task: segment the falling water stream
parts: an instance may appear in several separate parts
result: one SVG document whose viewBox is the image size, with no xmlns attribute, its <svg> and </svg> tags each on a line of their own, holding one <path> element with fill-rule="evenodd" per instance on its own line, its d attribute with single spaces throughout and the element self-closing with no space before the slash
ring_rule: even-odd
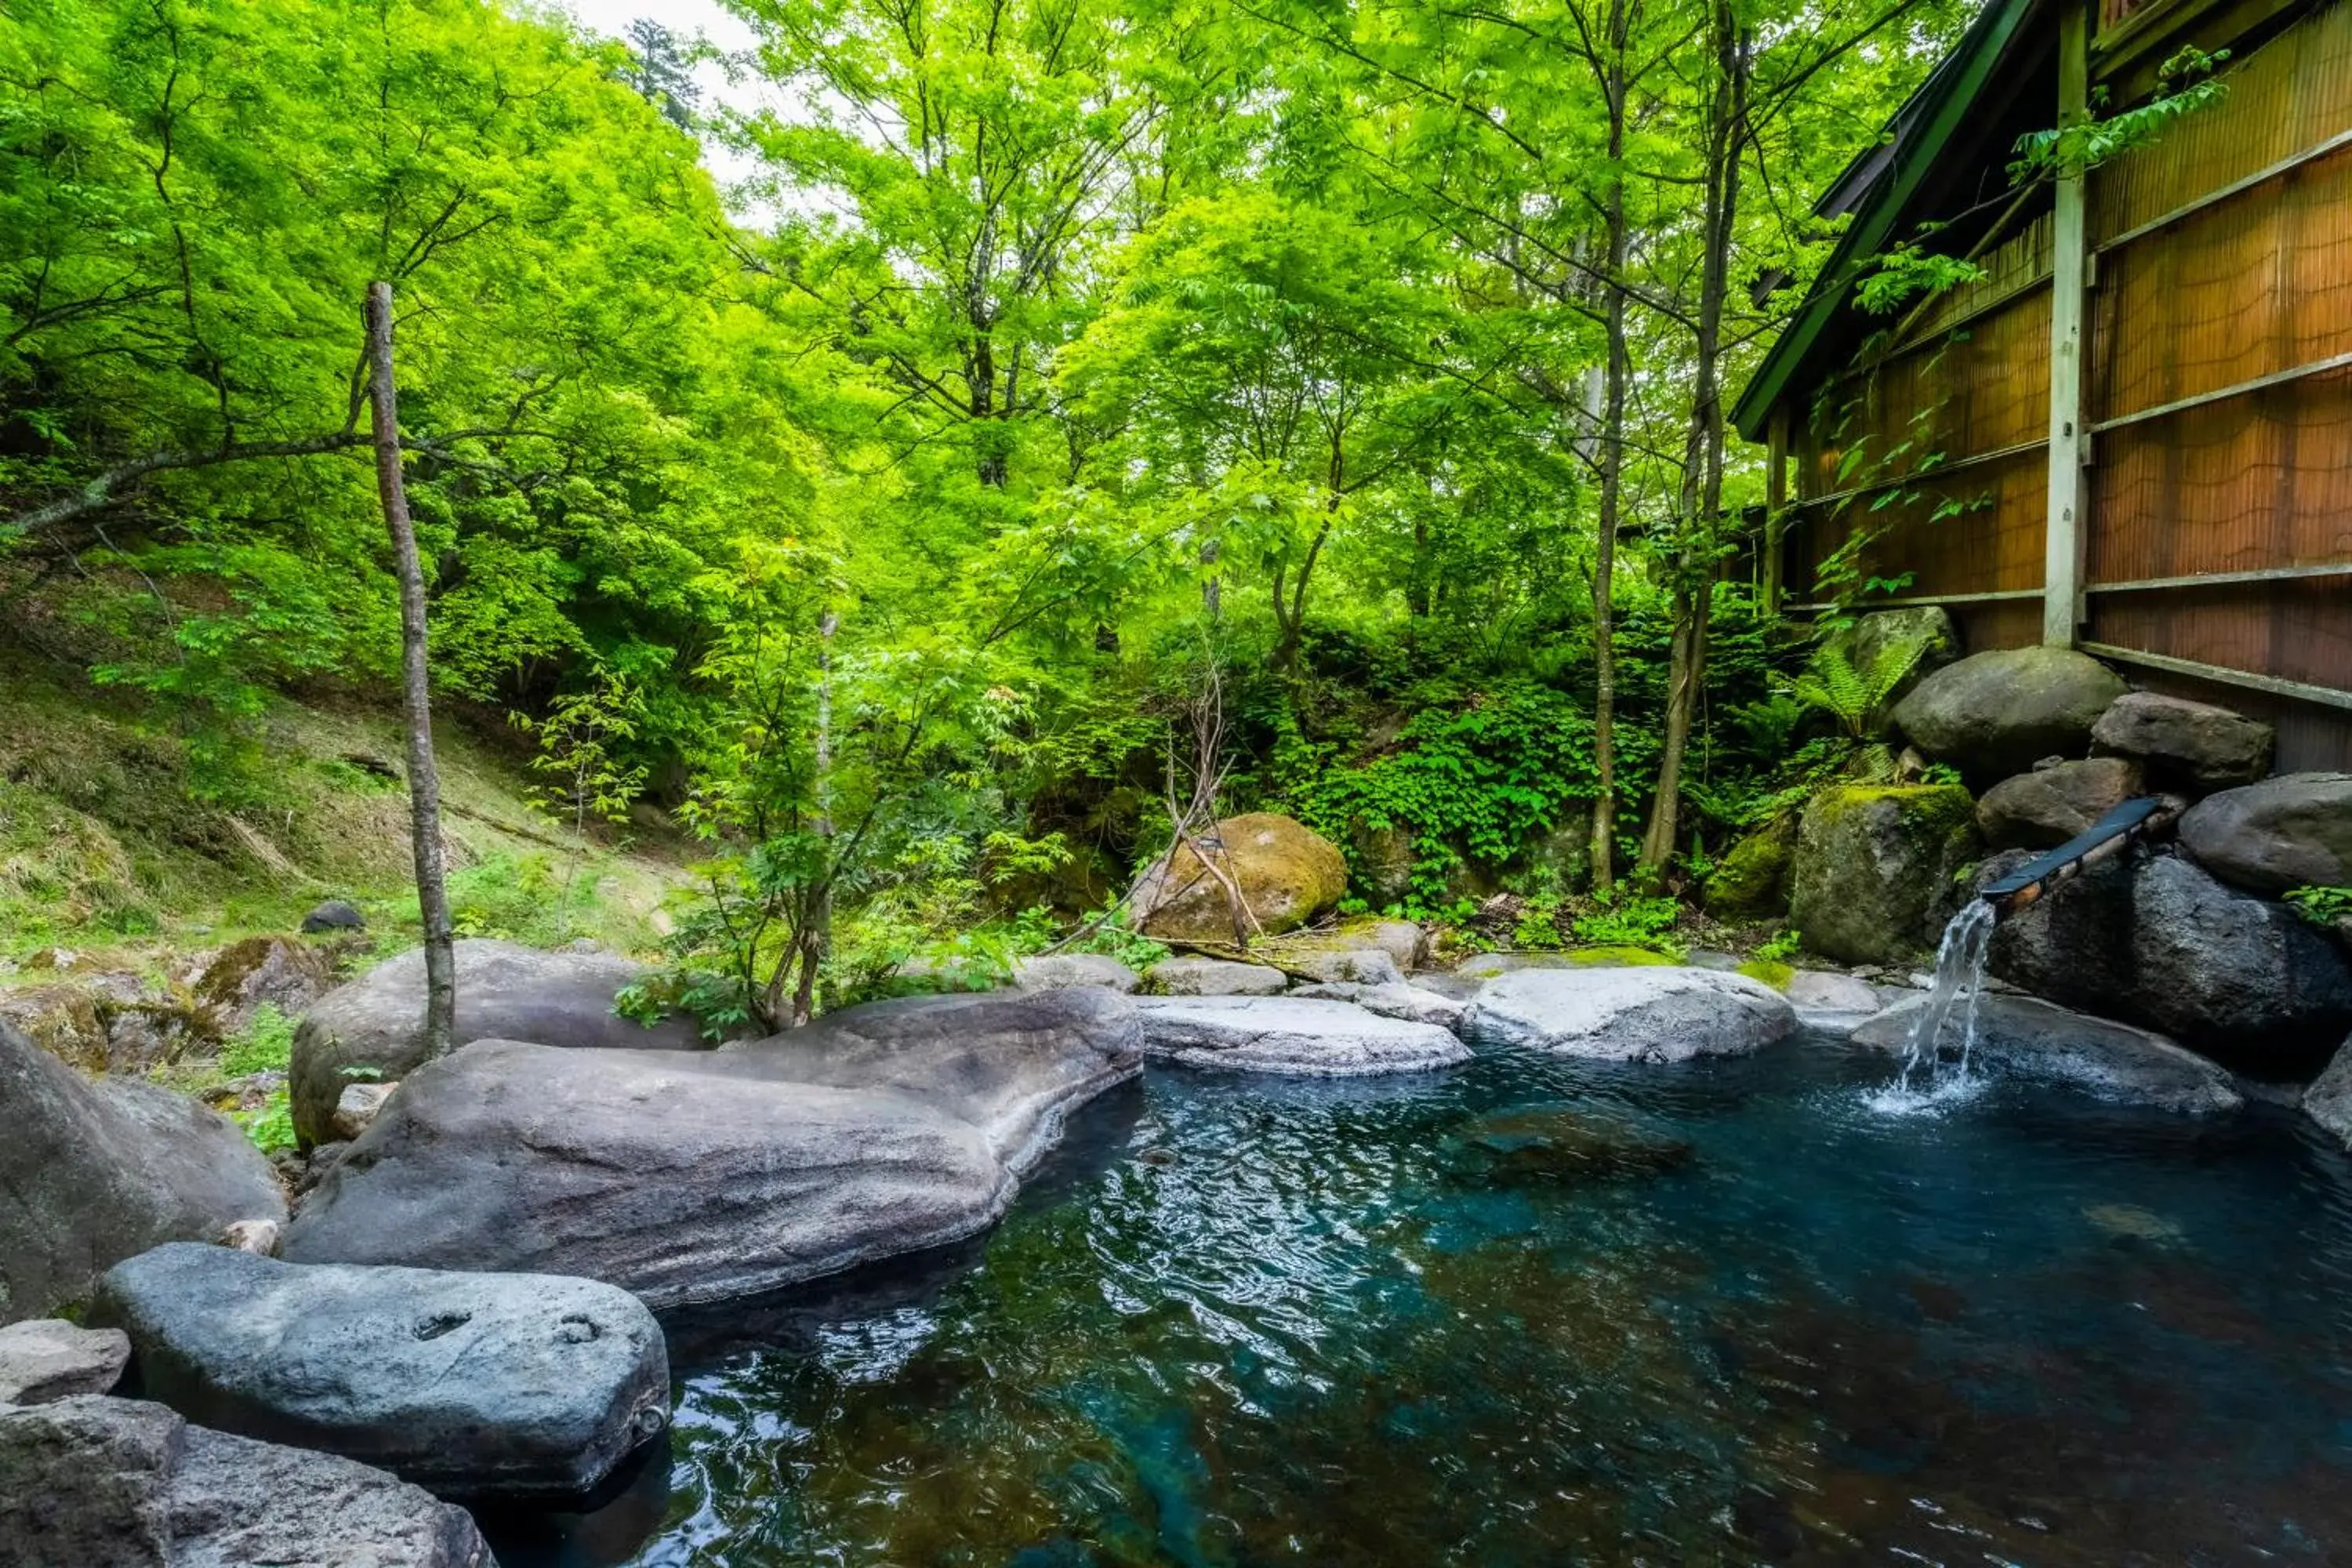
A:
<svg viewBox="0 0 2352 1568">
<path fill-rule="evenodd" d="M 1966 1004 L 1961 1018 L 1959 1050 L 1950 1081 L 1960 1085 L 1969 1081 L 1977 1033 L 1977 1016 L 1990 940 L 1999 917 L 1991 904 L 1979 898 L 1967 905 L 1948 922 L 1940 942 L 1932 989 L 1915 1027 L 1896 1086 L 1901 1094 L 1942 1087 L 1944 1032 L 1955 1007 Z"/>
</svg>

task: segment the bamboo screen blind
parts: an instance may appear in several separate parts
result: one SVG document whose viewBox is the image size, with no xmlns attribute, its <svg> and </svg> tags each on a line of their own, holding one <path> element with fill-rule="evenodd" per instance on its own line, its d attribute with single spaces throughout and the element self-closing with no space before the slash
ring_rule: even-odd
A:
<svg viewBox="0 0 2352 1568">
<path fill-rule="evenodd" d="M 2336 0 L 2230 68 L 2226 96 L 2091 175 L 2087 226 L 2094 258 L 2084 395 L 2091 435 L 2086 537 L 2086 642 L 2341 691 L 2352 690 L 2352 2 Z M 2039 637 L 2046 480 L 2049 231 L 2046 216 L 1980 259 L 1988 277 L 1952 292 L 1822 389 L 1796 419 L 1797 495 L 1809 503 L 1789 535 L 1788 579 L 1801 590 L 1858 528 L 1878 535 L 1861 552 L 1865 575 L 1912 578 L 1899 596 L 1947 602 L 1970 647 L 2017 646 Z M 2352 765 L 2352 712 L 2232 691 L 2227 700 L 2280 720 L 2282 759 L 2308 765 Z"/>
</svg>

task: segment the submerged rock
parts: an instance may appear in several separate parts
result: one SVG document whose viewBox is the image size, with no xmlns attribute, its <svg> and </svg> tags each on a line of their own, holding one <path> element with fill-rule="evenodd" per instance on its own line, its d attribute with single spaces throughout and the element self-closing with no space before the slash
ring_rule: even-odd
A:
<svg viewBox="0 0 2352 1568">
<path fill-rule="evenodd" d="M 2006 1073 L 2074 1087 L 2103 1099 L 2192 1114 L 2219 1113 L 2236 1110 L 2243 1103 L 2230 1072 L 2161 1035 L 2068 1010 L 2032 997 L 1986 995 L 1977 1004 L 1974 1061 Z M 1851 1037 L 1854 1044 L 1897 1055 L 1906 1051 L 1927 997 L 1899 1003 L 1861 1026 Z M 1963 1012 L 1957 1007 L 1946 1023 L 1945 1049 L 1951 1049 L 1958 1038 Z"/>
<path fill-rule="evenodd" d="M 1647 1131 L 1624 1119 L 1598 1115 L 1564 1106 L 1510 1110 L 1481 1117 L 1465 1126 L 1454 1141 L 1479 1175 L 1507 1184 L 1589 1182 L 1654 1175 L 1690 1164 L 1695 1153 L 1689 1141 Z"/>
<path fill-rule="evenodd" d="M 2143 793 L 2140 764 L 2127 758 L 2104 757 L 2060 763 L 2006 779 L 1988 791 L 1977 804 L 1977 825 L 1988 848 L 2052 848 L 2091 828 L 2108 810 Z"/>
<path fill-rule="evenodd" d="M 2235 1066 L 2285 1072 L 2309 1071 L 2311 1053 L 2331 1047 L 2352 1024 L 2352 963 L 2336 945 L 2284 905 L 2234 892 L 2179 856 L 2157 855 L 2136 861 L 2108 860 L 2054 888 L 1997 928 L 1989 951 L 1991 973 L 2050 1001 L 2152 1028 Z M 1998 858 L 1979 870 L 1983 876 L 2004 868 Z"/>
<path fill-rule="evenodd" d="M 1208 837 L 1213 858 L 1234 882 L 1255 923 L 1237 933 L 1224 879 L 1213 874 L 1188 844 L 1144 876 L 1130 900 L 1140 931 L 1147 935 L 1189 942 L 1230 942 L 1253 931 L 1273 935 L 1294 930 L 1338 902 L 1347 888 L 1347 863 L 1338 848 L 1301 824 L 1279 814 L 1252 813 L 1217 822 Z"/>
<path fill-rule="evenodd" d="M 1836 785 L 1816 795 L 1804 810 L 1792 874 L 1791 918 L 1810 951 L 1849 963 L 1896 963 L 1936 945 L 1943 927 L 1960 901 L 1954 874 L 1975 857 L 1978 846 L 1973 802 L 1966 790 L 1953 784 L 1902 786 Z"/>
<path fill-rule="evenodd" d="M 1094 953 L 1058 953 L 1018 960 L 1013 966 L 1013 982 L 1018 988 L 1030 991 L 1060 989 L 1079 986 L 1101 986 L 1121 994 L 1131 994 L 1140 986 L 1141 977 L 1127 965 L 1107 956 Z"/>
<path fill-rule="evenodd" d="M 2137 758 L 2155 784 L 2200 794 L 2254 783 L 2268 773 L 2273 752 L 2274 731 L 2271 725 L 2246 719 L 2228 709 L 2140 690 L 2118 697 L 2103 713 L 2091 732 L 2094 754 Z"/>
<path fill-rule="evenodd" d="M 5 1110 L 5 1135 L 0 1141 L 0 1322 L 41 1316 L 87 1295 L 103 1271 L 118 1261 L 170 1240 L 214 1240 L 230 1223 L 249 1218 L 283 1219 L 286 1204 L 268 1163 L 237 1126 L 185 1097 L 142 1081 L 89 1079 L 0 1024 L 0 1108 Z"/>
<path fill-rule="evenodd" d="M 1194 1068 L 1303 1076 L 1351 1076 L 1428 1070 L 1468 1060 L 1471 1052 L 1449 1030 L 1438 1026 L 1382 1016 L 1344 1001 L 1285 996 L 1152 999 L 1139 1005 L 1145 1047 L 1153 1056 Z"/>
<path fill-rule="evenodd" d="M 31 1408 L 0 1408 L 0 1541 L 15 1568 L 490 1568 L 491 1555 L 467 1512 L 390 1475 L 345 1458 L 256 1441 L 193 1426 L 161 1404 L 86 1395 Z"/>
<path fill-rule="evenodd" d="M 1480 1045 L 1534 1047 L 1591 1058 L 1663 1063 L 1754 1051 L 1785 1037 L 1797 1028 L 1797 1015 L 1787 998 L 1752 978 L 1717 971 L 1667 966 L 1612 969 L 1522 971 L 1500 976 L 1479 992 L 1463 1026 L 1466 1037 Z"/>
<path fill-rule="evenodd" d="M 1181 957 L 1165 960 L 1148 972 L 1146 978 L 1153 992 L 1166 995 L 1226 996 L 1278 994 L 1289 985 L 1288 977 L 1280 970 L 1268 965 L 1199 957 Z"/>
<path fill-rule="evenodd" d="M 1974 783 L 1987 783 L 2028 770 L 2046 756 L 2078 757 L 2084 754 L 2093 727 L 2112 703 L 2127 690 L 2125 682 L 2105 666 L 2086 655 L 2063 647 L 2032 647 L 1976 654 L 1931 673 L 1896 706 L 1892 718 L 1904 735 L 1932 759 L 1955 764 Z"/>
<path fill-rule="evenodd" d="M 565 1047 L 691 1050 L 703 1045 L 697 1024 L 682 1016 L 645 1027 L 613 1012 L 616 993 L 645 979 L 650 971 L 630 961 L 607 955 L 545 952 L 502 942 L 476 939 L 455 943 L 457 993 L 455 1043 L 498 1037 Z M 422 948 L 397 956 L 318 1002 L 302 1019 L 294 1042 L 289 1079 L 292 1118 L 297 1136 L 307 1145 L 330 1140 L 335 1105 L 354 1076 L 389 1081 L 402 1079 L 423 1061 L 425 978 Z"/>
<path fill-rule="evenodd" d="M 651 1313 L 628 1292 L 588 1279 L 329 1265 L 298 1267 L 232 1250 L 181 1244 L 119 1263 L 103 1280 L 91 1318 L 127 1332 L 136 1358 L 139 1392 L 208 1428 L 342 1455 L 390 1471 L 441 1495 L 473 1498 L 574 1495 L 594 1489 L 624 1457 L 667 1424 L 669 1384 L 665 1341 Z"/>
<path fill-rule="evenodd" d="M 84 1329 L 64 1320 L 32 1320 L 0 1327 L 0 1405 L 35 1405 L 70 1396 L 110 1393 L 120 1380 L 130 1355 L 130 1345 L 124 1334 L 110 1329 Z"/>
<path fill-rule="evenodd" d="M 1133 1003 L 1095 987 L 1047 992 L 910 998 L 853 1008 L 787 1035 L 717 1052 L 570 1051 L 514 1041 L 479 1041 L 411 1074 L 374 1123 L 326 1175 L 287 1232 L 281 1251 L 291 1261 L 373 1263 L 578 1275 L 623 1286 L 658 1309 L 752 1294 L 972 1235 L 1003 1215 L 1027 1167 L 1051 1145 L 1067 1111 L 1140 1069 L 1140 1041 Z"/>
<path fill-rule="evenodd" d="M 2184 815 L 2178 828 L 2181 843 L 2200 866 L 2234 887 L 2273 896 L 2301 886 L 2352 887 L 2352 773 L 2306 773 L 2283 775 L 2209 796 Z"/>
</svg>

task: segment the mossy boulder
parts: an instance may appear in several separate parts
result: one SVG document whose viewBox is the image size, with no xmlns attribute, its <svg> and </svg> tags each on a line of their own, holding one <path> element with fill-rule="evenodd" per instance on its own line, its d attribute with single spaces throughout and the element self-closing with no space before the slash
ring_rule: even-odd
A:
<svg viewBox="0 0 2352 1568">
<path fill-rule="evenodd" d="M 1950 784 L 1899 786 L 1836 785 L 1816 795 L 1804 810 L 1792 869 L 1791 915 L 1809 950 L 1848 963 L 1901 963 L 1935 946 L 1942 927 L 1960 901 L 1956 875 L 1974 859 L 1979 847 L 1974 801 L 1966 789 Z"/>
<path fill-rule="evenodd" d="M 2025 772 L 2044 757 L 2079 758 L 2086 753 L 2093 727 L 2126 688 L 2116 672 L 2086 655 L 2061 647 L 2035 647 L 1976 654 L 1931 673 L 1895 707 L 1892 719 L 1898 729 L 1929 758 L 1957 766 L 1969 780 L 1981 784 Z"/>
<path fill-rule="evenodd" d="M 1348 864 L 1337 847 L 1294 819 L 1278 814 L 1253 813 L 1218 822 L 1205 839 L 1206 850 L 1237 887 L 1259 931 L 1269 935 L 1294 930 L 1337 903 L 1347 887 Z M 1230 942 L 1235 939 L 1234 921 L 1223 879 L 1214 874 L 1188 844 L 1146 874 L 1132 900 L 1141 931 L 1155 938 L 1188 942 Z"/>
<path fill-rule="evenodd" d="M 1798 834 L 1798 821 L 1794 816 L 1785 816 L 1747 835 L 1729 848 L 1707 879 L 1704 904 L 1709 914 L 1722 920 L 1755 920 L 1785 914 L 1789 907 L 1789 881 Z"/>
</svg>

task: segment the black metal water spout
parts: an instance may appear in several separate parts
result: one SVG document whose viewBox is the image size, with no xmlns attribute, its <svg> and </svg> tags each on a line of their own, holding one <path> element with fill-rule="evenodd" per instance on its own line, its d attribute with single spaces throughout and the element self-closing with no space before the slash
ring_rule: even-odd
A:
<svg viewBox="0 0 2352 1568">
<path fill-rule="evenodd" d="M 2180 803 L 2171 798 L 2152 796 L 2128 800 L 2111 809 L 2089 829 L 1989 885 L 1979 895 L 2004 919 L 2037 900 L 2049 888 L 2079 873 L 2085 866 L 2109 857 L 2132 841 L 2147 837 L 2170 826 L 2179 812 Z"/>
</svg>

